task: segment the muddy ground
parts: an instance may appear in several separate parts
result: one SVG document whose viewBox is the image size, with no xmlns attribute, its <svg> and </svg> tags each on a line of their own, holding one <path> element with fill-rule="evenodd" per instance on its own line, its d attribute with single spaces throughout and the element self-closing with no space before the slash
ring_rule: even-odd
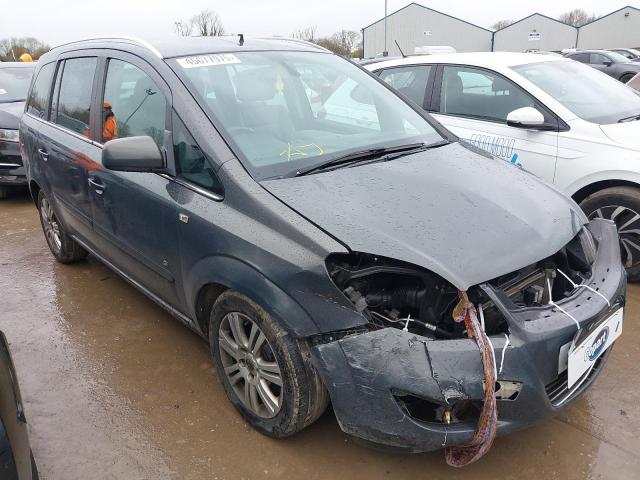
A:
<svg viewBox="0 0 640 480">
<path fill-rule="evenodd" d="M 55 263 L 43 238 L 34 205 L 25 194 L 0 202 L 0 326 L 9 340 L 24 397 L 34 456 L 44 479 L 344 479 L 539 479 L 640 479 L 640 286 L 631 286 L 623 333 L 601 375 L 590 390 L 557 417 L 528 430 L 498 439 L 490 455 L 471 467 L 457 471 L 446 466 L 442 452 L 417 455 L 384 454 L 361 446 L 340 431 L 332 412 L 327 412 L 318 422 L 292 438 L 278 441 L 267 438 L 250 429 L 228 403 L 210 360 L 207 344 L 93 258 L 71 267 Z"/>
</svg>

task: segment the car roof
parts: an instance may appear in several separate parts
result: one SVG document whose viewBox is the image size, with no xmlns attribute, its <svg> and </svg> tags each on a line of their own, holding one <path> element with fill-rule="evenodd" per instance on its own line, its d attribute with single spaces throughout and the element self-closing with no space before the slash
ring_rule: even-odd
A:
<svg viewBox="0 0 640 480">
<path fill-rule="evenodd" d="M 506 68 L 518 65 L 534 63 L 558 61 L 569 61 L 563 57 L 548 55 L 542 55 L 534 53 L 489 52 L 473 52 L 471 53 L 437 54 L 431 55 L 411 56 L 398 60 L 393 60 L 382 62 L 372 65 L 375 69 L 393 66 L 422 63 L 428 64 L 435 63 L 444 63 L 470 65 L 474 66 L 500 68 Z"/>
<path fill-rule="evenodd" d="M 36 66 L 36 62 L 0 62 L 0 68 L 33 68 Z"/>
<path fill-rule="evenodd" d="M 173 35 L 162 37 L 145 39 L 130 37 L 113 36 L 92 38 L 71 42 L 56 46 L 52 49 L 67 49 L 92 48 L 108 46 L 112 44 L 126 44 L 138 46 L 148 50 L 159 58 L 166 58 L 219 53 L 230 53 L 246 51 L 272 51 L 277 50 L 330 52 L 322 47 L 306 41 L 281 37 L 259 38 L 244 38 L 241 44 L 239 35 L 195 37 L 185 37 Z"/>
</svg>

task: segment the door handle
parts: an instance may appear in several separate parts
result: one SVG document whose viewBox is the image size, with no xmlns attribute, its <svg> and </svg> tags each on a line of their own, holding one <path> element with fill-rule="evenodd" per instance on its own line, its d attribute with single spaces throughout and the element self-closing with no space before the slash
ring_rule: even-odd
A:
<svg viewBox="0 0 640 480">
<path fill-rule="evenodd" d="M 41 148 L 37 150 L 39 151 L 38 152 L 43 160 L 43 161 L 47 162 L 49 157 L 49 153 Z"/>
<path fill-rule="evenodd" d="M 102 183 L 97 181 L 93 178 L 90 177 L 88 180 L 89 185 L 94 189 L 97 194 L 101 195 L 105 189 L 105 185 Z"/>
</svg>

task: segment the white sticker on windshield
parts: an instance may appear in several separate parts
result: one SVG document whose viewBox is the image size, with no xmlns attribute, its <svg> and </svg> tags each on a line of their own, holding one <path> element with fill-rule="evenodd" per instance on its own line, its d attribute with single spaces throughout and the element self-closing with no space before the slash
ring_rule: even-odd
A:
<svg viewBox="0 0 640 480">
<path fill-rule="evenodd" d="M 177 62 L 184 68 L 192 68 L 213 65 L 236 64 L 241 63 L 239 59 L 233 54 L 211 54 L 207 55 L 191 56 L 177 59 Z"/>
<path fill-rule="evenodd" d="M 4 89 L 0 88 L 0 95 L 3 95 L 7 93 L 8 92 Z"/>
</svg>

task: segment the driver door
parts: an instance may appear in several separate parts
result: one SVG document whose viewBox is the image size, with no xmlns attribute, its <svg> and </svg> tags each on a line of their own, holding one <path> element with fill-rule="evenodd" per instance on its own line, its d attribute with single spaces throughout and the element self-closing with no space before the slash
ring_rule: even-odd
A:
<svg viewBox="0 0 640 480">
<path fill-rule="evenodd" d="M 546 122 L 558 125 L 558 119 L 534 98 L 513 82 L 495 72 L 482 68 L 454 65 L 440 66 L 436 78 L 431 108 L 433 116 L 460 138 L 483 150 L 518 167 L 523 168 L 550 182 L 554 181 L 557 157 L 558 131 L 547 131 L 518 128 L 507 125 L 507 116 L 511 111 L 525 107 L 534 107 L 544 114 Z"/>
</svg>

